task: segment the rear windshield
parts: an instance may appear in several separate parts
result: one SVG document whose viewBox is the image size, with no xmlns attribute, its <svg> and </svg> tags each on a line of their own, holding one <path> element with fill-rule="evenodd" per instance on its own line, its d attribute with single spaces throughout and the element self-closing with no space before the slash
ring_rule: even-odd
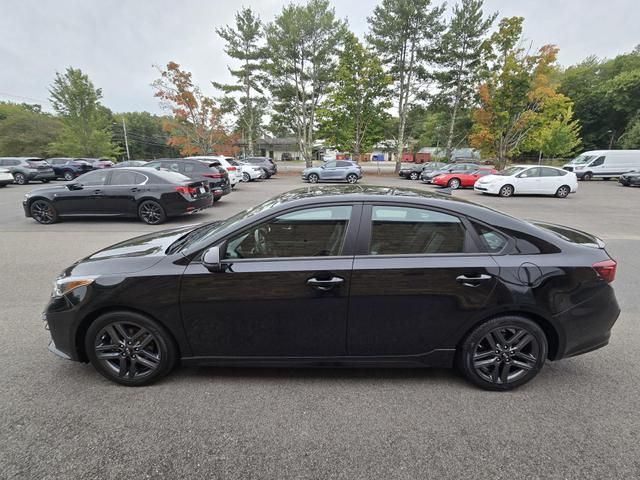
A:
<svg viewBox="0 0 640 480">
<path fill-rule="evenodd" d="M 154 170 L 155 176 L 156 176 L 163 180 L 167 183 L 180 183 L 190 181 L 188 177 L 177 172 L 170 171 L 166 170 Z"/>
<path fill-rule="evenodd" d="M 36 167 L 46 165 L 49 163 L 42 159 L 30 159 L 26 161 L 29 166 Z"/>
<path fill-rule="evenodd" d="M 559 225 L 545 223 L 543 222 L 529 222 L 538 227 L 542 228 L 569 242 L 583 245 L 604 248 L 604 243 L 597 237 L 588 233 Z"/>
</svg>

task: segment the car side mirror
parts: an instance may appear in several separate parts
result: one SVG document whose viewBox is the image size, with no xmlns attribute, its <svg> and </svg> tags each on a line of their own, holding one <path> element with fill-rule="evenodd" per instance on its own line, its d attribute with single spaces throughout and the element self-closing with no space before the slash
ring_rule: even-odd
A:
<svg viewBox="0 0 640 480">
<path fill-rule="evenodd" d="M 70 190 L 81 190 L 83 189 L 83 185 L 81 183 L 75 182 L 67 185 L 67 188 Z"/>
<path fill-rule="evenodd" d="M 206 250 L 202 258 L 202 262 L 205 267 L 211 272 L 220 272 L 224 270 L 220 257 L 220 246 L 214 246 Z"/>
</svg>

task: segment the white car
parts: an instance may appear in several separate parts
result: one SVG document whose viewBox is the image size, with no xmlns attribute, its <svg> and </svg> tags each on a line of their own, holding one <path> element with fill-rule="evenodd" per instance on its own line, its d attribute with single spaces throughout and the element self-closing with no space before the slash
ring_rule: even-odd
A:
<svg viewBox="0 0 640 480">
<path fill-rule="evenodd" d="M 0 168 L 0 187 L 2 187 L 6 186 L 6 185 L 14 182 L 14 178 L 9 170 L 4 168 Z"/>
<path fill-rule="evenodd" d="M 497 174 L 484 176 L 475 183 L 474 190 L 482 193 L 498 195 L 504 197 L 509 197 L 515 194 L 529 194 L 552 195 L 561 198 L 566 198 L 569 194 L 577 192 L 578 182 L 575 173 L 554 167 L 546 166 L 529 166 L 525 165 L 510 167 Z"/>
<path fill-rule="evenodd" d="M 233 160 L 229 160 L 230 163 L 240 169 L 242 177 L 241 181 L 246 182 L 254 181 L 254 180 L 262 178 L 264 173 L 263 169 L 259 166 L 254 165 L 244 162 Z"/>
<path fill-rule="evenodd" d="M 230 157 L 220 156 L 212 155 L 214 156 L 198 156 L 186 157 L 187 159 L 202 160 L 212 162 L 219 162 L 221 167 L 225 169 L 228 173 L 231 186 L 233 189 L 242 179 L 242 174 L 239 168 L 231 163 L 234 159 Z"/>
</svg>

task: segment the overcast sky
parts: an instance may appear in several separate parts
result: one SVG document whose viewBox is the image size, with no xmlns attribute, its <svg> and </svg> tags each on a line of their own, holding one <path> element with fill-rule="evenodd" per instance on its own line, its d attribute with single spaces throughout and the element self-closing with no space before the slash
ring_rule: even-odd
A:
<svg viewBox="0 0 640 480">
<path fill-rule="evenodd" d="M 232 23 L 235 11 L 242 5 L 250 6 L 267 22 L 289 1 L 277 0 L 34 0 L 0 0 L 0 100 L 39 103 L 48 110 L 48 90 L 56 71 L 62 71 L 68 66 L 80 68 L 89 75 L 95 86 L 103 89 L 103 103 L 115 112 L 145 110 L 157 113 L 161 111 L 150 84 L 158 75 L 151 65 L 163 65 L 172 59 L 190 70 L 205 92 L 212 93 L 209 80 L 226 81 L 228 60 L 223 52 L 223 45 L 214 32 L 214 27 Z M 485 0 L 486 12 L 499 12 L 501 16 L 524 16 L 524 35 L 536 48 L 548 42 L 559 45 L 559 62 L 566 66 L 577 62 L 592 54 L 602 57 L 611 57 L 630 50 L 640 42 L 638 23 L 640 16 L 640 0 Z M 362 37 L 367 29 L 366 17 L 370 16 L 378 0 L 333 0 L 338 17 L 347 18 L 353 31 Z"/>
</svg>

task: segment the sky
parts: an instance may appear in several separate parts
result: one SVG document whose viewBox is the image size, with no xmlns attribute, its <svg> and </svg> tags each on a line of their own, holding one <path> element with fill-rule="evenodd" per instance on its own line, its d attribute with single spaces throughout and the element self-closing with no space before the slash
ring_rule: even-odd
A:
<svg viewBox="0 0 640 480">
<path fill-rule="evenodd" d="M 157 114 L 162 111 L 150 85 L 159 75 L 153 66 L 175 61 L 191 72 L 205 93 L 215 95 L 209 81 L 227 82 L 230 78 L 227 68 L 229 61 L 223 50 L 224 45 L 214 32 L 215 27 L 233 23 L 235 12 L 243 5 L 255 10 L 265 22 L 270 22 L 289 0 L 96 0 L 0 0 L 0 100 L 41 104 L 45 110 L 50 110 L 48 90 L 56 73 L 70 66 L 82 69 L 103 92 L 103 104 L 115 112 L 146 110 Z M 535 48 L 550 43 L 559 46 L 559 64 L 566 66 L 579 62 L 589 55 L 610 58 L 633 49 L 640 41 L 637 20 L 640 16 L 640 0 L 485 0 L 485 12 L 499 12 L 500 16 L 521 16 L 525 17 L 524 36 Z M 367 30 L 367 20 L 379 0 L 332 0 L 337 16 L 347 19 L 352 30 L 362 38 Z"/>
</svg>

